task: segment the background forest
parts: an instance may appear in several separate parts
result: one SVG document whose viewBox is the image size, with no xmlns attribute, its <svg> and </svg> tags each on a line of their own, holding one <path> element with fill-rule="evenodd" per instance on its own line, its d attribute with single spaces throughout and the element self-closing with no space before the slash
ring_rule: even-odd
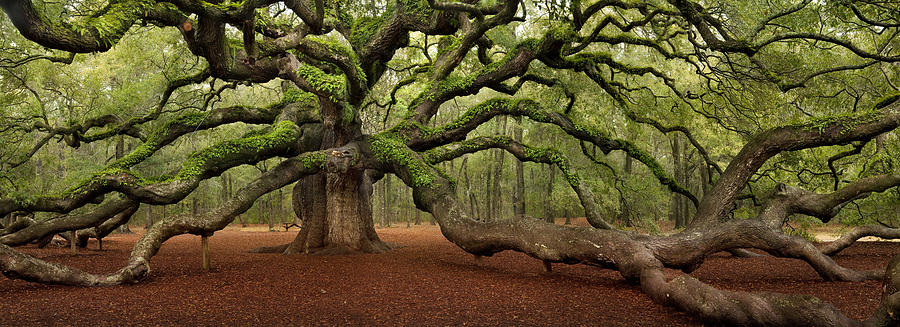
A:
<svg viewBox="0 0 900 327">
<path fill-rule="evenodd" d="M 750 135 L 771 127 L 817 117 L 823 121 L 871 108 L 887 89 L 897 91 L 900 72 L 896 63 L 862 62 L 828 49 L 782 51 L 763 57 L 770 71 L 763 74 L 727 57 L 710 59 L 706 72 L 682 63 L 669 62 L 650 48 L 621 44 L 603 49 L 617 61 L 667 68 L 668 80 L 636 74 L 624 77 L 639 87 L 626 95 L 635 112 L 624 112 L 586 76 L 575 72 L 536 68 L 547 78 L 563 81 L 566 88 L 526 84 L 520 94 L 610 132 L 613 137 L 629 139 L 656 158 L 666 172 L 700 198 L 717 175 L 715 165 L 725 165 Z M 174 30 L 136 26 L 108 52 L 47 58 L 46 51 L 22 38 L 5 16 L 0 19 L 0 161 L 0 199 L 23 194 L 58 194 L 104 168 L 106 164 L 132 150 L 139 142 L 127 136 L 82 138 L 78 147 L 69 146 L 65 137 L 46 132 L 58 126 L 82 126 L 89 118 L 112 113 L 125 121 L 153 110 L 159 104 L 168 83 L 207 64 L 188 52 Z M 671 221 L 681 227 L 695 210 L 686 197 L 671 192 L 654 177 L 652 170 L 617 151 L 605 156 L 592 146 L 567 137 L 559 128 L 501 116 L 479 127 L 472 135 L 507 135 L 535 146 L 554 146 L 567 156 L 596 194 L 605 194 L 598 203 L 607 221 L 656 233 L 662 221 Z M 524 214 L 535 217 L 576 217 L 584 215 L 576 195 L 555 166 L 514 161 L 508 153 L 497 149 L 475 153 L 440 164 L 458 184 L 459 197 L 472 214 L 495 220 L 514 217 L 514 207 L 524 202 Z M 841 183 L 880 171 L 897 172 L 896 159 L 900 148 L 896 133 L 887 133 L 873 142 L 782 153 L 769 162 L 751 179 L 750 188 L 733 213 L 736 218 L 752 217 L 763 196 L 758 190 L 770 190 L 779 182 L 818 192 L 833 190 Z M 413 64 L 431 60 L 452 36 L 437 38 L 413 33 L 409 47 L 400 50 L 388 65 L 389 70 L 373 89 L 361 111 L 364 132 L 370 133 L 398 123 L 411 100 L 425 87 L 414 80 Z M 253 85 L 209 79 L 174 91 L 164 109 L 164 117 L 146 123 L 152 127 L 184 113 L 236 105 L 265 106 L 283 100 L 279 81 Z M 244 185 L 281 161 L 276 157 L 252 166 L 241 166 L 204 182 L 182 203 L 164 206 L 142 205 L 130 224 L 145 226 L 175 213 L 204 211 L 233 196 L 235 185 Z M 228 137 L 252 131 L 253 125 L 234 124 L 198 131 L 173 143 L 133 169 L 143 175 L 153 176 L 177 169 L 189 154 Z M 491 30 L 488 35 L 501 46 L 486 55 L 497 57 L 526 38 L 539 36 L 556 23 L 566 3 L 525 1 L 528 22 L 514 23 Z M 375 223 L 382 225 L 428 222 L 431 218 L 413 207 L 409 188 L 390 175 L 376 183 L 373 201 Z M 854 201 L 834 219 L 849 226 L 879 222 L 896 226 L 900 219 L 900 190 L 896 189 Z M 237 222 L 275 225 L 297 219 L 290 207 L 290 185 L 262 197 Z M 478 94 L 445 103 L 432 123 L 438 125 L 449 122 L 467 109 L 500 93 L 485 89 Z M 737 20 L 757 14 L 752 0 L 719 7 Z M 95 9 L 100 3 L 82 1 L 43 4 L 69 14 Z M 860 66 L 810 79 L 794 71 L 849 65 Z M 786 25 L 822 24 L 811 14 L 791 16 Z M 357 9 L 375 17 L 387 5 L 378 0 Z M 885 34 L 877 41 L 891 47 L 900 46 L 895 34 Z M 819 6 L 835 15 L 848 15 L 845 8 L 824 3 Z M 478 53 L 472 52 L 461 65 L 476 67 Z M 692 141 L 679 131 L 661 127 L 682 126 L 691 131 Z M 718 71 L 716 65 L 729 66 L 729 71 Z"/>
</svg>

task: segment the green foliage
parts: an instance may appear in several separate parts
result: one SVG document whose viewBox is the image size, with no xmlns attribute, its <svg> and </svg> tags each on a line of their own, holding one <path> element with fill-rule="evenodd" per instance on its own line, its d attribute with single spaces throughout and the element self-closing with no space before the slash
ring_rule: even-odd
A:
<svg viewBox="0 0 900 327">
<path fill-rule="evenodd" d="M 548 162 L 554 164 L 559 168 L 570 185 L 575 186 L 580 185 L 580 180 L 577 174 L 576 174 L 570 169 L 568 161 L 562 156 L 558 150 L 550 148 L 541 148 L 525 147 L 525 153 L 527 158 L 538 162 Z"/>
<path fill-rule="evenodd" d="M 842 134 L 850 131 L 856 126 L 875 121 L 884 116 L 882 112 L 872 111 L 857 113 L 849 112 L 831 116 L 817 118 L 803 125 L 804 130 L 815 131 L 822 133 L 828 128 L 834 126 L 840 126 Z"/>
<path fill-rule="evenodd" d="M 692 168 L 688 177 L 676 177 L 669 136 L 634 121 L 635 117 L 650 117 L 667 126 L 686 126 L 720 166 L 725 166 L 748 136 L 792 121 L 809 131 L 845 131 L 880 117 L 875 111 L 856 110 L 856 99 L 867 107 L 872 96 L 896 86 L 900 75 L 881 63 L 861 70 L 835 71 L 804 81 L 812 71 L 860 63 L 860 59 L 841 47 L 821 46 L 820 42 L 776 42 L 750 57 L 726 55 L 687 38 L 682 25 L 667 23 L 668 12 L 641 26 L 621 26 L 644 19 L 648 10 L 597 11 L 616 22 L 599 30 L 585 49 L 575 49 L 604 17 L 589 18 L 577 32 L 567 5 L 529 2 L 519 4 L 523 12 L 543 14 L 493 28 L 484 35 L 494 46 L 484 49 L 493 63 L 484 66 L 471 48 L 447 78 L 436 82 L 427 78 L 441 62 L 433 59 L 460 48 L 459 21 L 425 36 L 437 16 L 427 0 L 402 0 L 376 3 L 342 1 L 328 5 L 325 25 L 349 33 L 346 43 L 334 32 L 321 35 L 303 34 L 303 38 L 339 57 L 349 58 L 368 87 L 360 103 L 349 104 L 346 80 L 331 62 L 291 49 L 304 63 L 298 72 L 313 88 L 342 105 L 342 126 L 361 122 L 365 134 L 375 134 L 373 147 L 381 161 L 408 165 L 416 185 L 428 185 L 445 170 L 460 180 L 459 159 L 433 170 L 404 145 L 402 134 L 430 137 L 479 122 L 468 137 L 506 135 L 497 119 L 486 119 L 489 112 L 528 117 L 520 123 L 528 157 L 559 165 L 567 182 L 593 188 L 597 194 L 614 194 L 599 201 L 608 213 L 630 204 L 636 223 L 653 231 L 668 209 L 670 187 L 701 194 L 699 169 Z M 151 17 L 143 27 L 131 27 L 150 5 L 178 12 L 178 6 L 147 1 L 38 2 L 41 14 L 54 19 L 55 27 L 71 29 L 76 36 L 118 46 L 104 53 L 78 55 L 72 65 L 59 65 L 40 60 L 0 71 L 0 102 L 1 131 L 11 122 L 42 120 L 55 127 L 75 126 L 96 115 L 112 114 L 123 119 L 139 118 L 157 108 L 159 96 L 168 81 L 207 67 L 186 45 L 178 28 L 157 28 Z M 147 142 L 127 138 L 127 155 L 109 164 L 95 158 L 109 158 L 116 126 L 97 127 L 82 135 L 82 148 L 70 149 L 53 141 L 22 166 L 2 173 L 0 195 L 12 194 L 13 184 L 25 189 L 18 194 L 51 194 L 97 176 L 120 174 L 156 176 L 142 181 L 151 183 L 198 176 L 211 159 L 275 145 L 254 142 L 273 137 L 276 130 L 233 124 L 208 131 L 194 131 L 162 148 L 161 139 L 174 128 L 186 129 L 202 125 L 208 92 L 221 86 L 221 80 L 179 88 L 157 121 L 137 125 Z M 810 2 L 808 8 L 770 22 L 757 35 L 749 32 L 755 25 L 790 3 L 758 3 L 736 1 L 717 3 L 706 14 L 723 19 L 735 40 L 753 43 L 784 31 L 833 34 L 867 49 L 883 49 L 883 56 L 896 53 L 892 33 L 867 33 L 843 2 Z M 847 146 L 806 150 L 777 156 L 750 182 L 754 192 L 770 189 L 775 181 L 785 181 L 821 193 L 833 186 L 826 160 Z M 211 107 L 260 105 L 274 111 L 292 102 L 316 108 L 317 96 L 292 89 L 278 95 L 278 84 L 253 80 L 212 98 Z M 854 178 L 897 171 L 896 135 L 890 135 L 880 153 L 867 146 L 862 153 L 836 163 L 841 185 Z M 357 52 L 399 15 L 402 26 L 417 30 L 397 37 L 397 43 L 415 45 L 370 55 L 379 57 L 363 72 Z M 28 54 L 56 54 L 23 38 L 5 17 L 0 18 L 1 65 L 14 62 Z M 489 75 L 511 86 L 523 72 L 558 79 L 567 89 L 525 83 L 513 98 L 496 98 L 499 93 L 473 86 L 477 77 Z M 573 138 L 619 143 L 628 155 L 643 163 L 624 174 L 624 155 L 620 152 L 594 154 L 620 172 L 616 177 L 584 157 Z M 476 199 L 496 190 L 481 183 L 497 164 L 494 150 L 466 156 Z M 286 31 L 303 29 L 294 13 L 277 5 L 255 10 L 257 26 Z M 532 184 L 528 199 L 532 215 L 539 210 L 542 196 L 552 197 L 555 214 L 578 204 L 573 194 L 557 177 L 552 196 Z M 35 130 L 0 136 L 0 153 L 7 158 L 22 158 L 29 147 L 20 140 L 37 140 L 47 133 Z M 843 216 L 877 216 L 876 208 L 896 206 L 898 194 L 888 192 L 857 201 L 858 212 L 845 208 Z M 423 101 L 439 102 L 438 115 L 429 121 L 396 123 Z M 543 53 L 524 70 L 500 74 L 499 68 L 524 52 L 550 49 L 559 53 Z M 200 2 L 204 9 L 232 11 L 244 5 L 245 1 Z M 305 168 L 323 167 L 327 154 L 317 151 L 300 157 Z M 242 167 L 228 171 L 242 185 L 260 174 L 255 168 Z M 563 130 L 547 123 L 559 123 L 570 92 L 577 97 Z M 243 49 L 238 27 L 224 32 L 233 51 Z M 549 180 L 549 170 L 526 166 L 537 186 Z M 502 167 L 500 191 L 512 193 L 510 167 Z M 882 109 L 900 98 L 896 92 L 874 102 L 874 110 Z M 690 146 L 685 156 L 691 167 L 706 167 Z M 889 17 L 877 9 L 859 2 L 860 9 L 870 17 Z M 611 86 L 606 91 L 583 73 L 589 68 L 597 71 L 595 78 Z M 398 81 L 413 81 L 394 94 L 397 100 L 386 106 Z M 620 93 L 629 107 L 621 109 L 609 93 Z M 742 206 L 735 216 L 752 216 L 755 208 Z M 665 81 L 646 72 L 651 68 L 671 78 Z M 214 194 L 217 186 L 206 185 L 197 193 Z M 88 13 L 109 4 L 109 9 L 95 16 Z M 485 0 L 476 5 L 490 8 L 498 2 Z M 256 35 L 261 47 L 273 38 Z M 806 86 L 786 91 L 787 86 L 799 82 Z M 238 140 L 219 142 L 234 135 L 244 135 Z M 579 180 L 574 171 L 593 178 Z M 38 90 L 35 98 L 25 86 Z"/>
<path fill-rule="evenodd" d="M 332 101 L 338 102 L 345 97 L 345 79 L 341 76 L 331 75 L 314 66 L 305 63 L 301 63 L 297 70 L 297 74 L 306 81 L 316 90 L 328 94 Z"/>
<path fill-rule="evenodd" d="M 351 31 L 349 41 L 354 48 L 361 49 L 374 37 L 383 21 L 383 17 L 362 17 L 353 21 L 351 25 Z"/>
</svg>

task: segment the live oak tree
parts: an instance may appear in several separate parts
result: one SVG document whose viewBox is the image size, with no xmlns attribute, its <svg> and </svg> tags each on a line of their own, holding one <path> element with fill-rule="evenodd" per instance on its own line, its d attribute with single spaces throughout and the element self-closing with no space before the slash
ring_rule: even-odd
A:
<svg viewBox="0 0 900 327">
<path fill-rule="evenodd" d="M 696 315 L 707 322 L 734 325 L 896 325 L 900 303 L 900 259 L 894 259 L 885 272 L 862 272 L 839 266 L 830 257 L 862 235 L 896 236 L 897 229 L 877 225 L 861 228 L 825 249 L 781 232 L 781 226 L 797 213 L 830 221 L 849 202 L 900 186 L 895 160 L 899 114 L 900 4 L 894 1 L 615 1 L 523 2 L 518 0 L 437 2 L 416 0 L 343 2 L 333 1 L 79 1 L 68 3 L 2 0 L 0 5 L 17 33 L 29 41 L 15 42 L 0 63 L 9 72 L 38 62 L 71 63 L 82 53 L 105 53 L 136 33 L 159 29 L 169 37 L 179 64 L 163 70 L 180 76 L 167 78 L 155 104 L 124 114 L 105 114 L 59 123 L 42 114 L 20 115 L 4 107 L 3 131 L 30 145 L 12 155 L 4 144 L 4 173 L 14 171 L 54 138 L 74 147 L 123 136 L 139 145 L 59 194 L 27 194 L 5 191 L 0 203 L 0 215 L 5 217 L 0 244 L 0 268 L 6 276 L 35 282 L 89 286 L 139 282 L 150 273 L 149 260 L 166 240 L 182 233 L 208 235 L 225 227 L 263 195 L 295 182 L 292 204 L 305 225 L 294 241 L 274 249 L 286 253 L 382 252 L 391 248 L 375 234 L 372 216 L 372 183 L 391 173 L 412 189 L 416 207 L 433 215 L 447 239 L 478 257 L 506 250 L 520 251 L 545 262 L 581 263 L 616 270 L 658 302 Z M 440 164 L 488 149 L 500 149 L 516 160 L 554 165 L 578 199 L 591 228 L 562 226 L 527 217 L 504 219 L 474 215 L 457 198 L 456 183 Z M 202 182 L 236 167 L 273 158 L 285 158 L 210 211 L 172 216 L 156 223 L 140 238 L 123 269 L 108 275 L 94 275 L 24 255 L 10 247 L 40 240 L 59 232 L 77 230 L 99 237 L 129 220 L 139 206 L 183 202 Z M 663 268 L 693 271 L 712 253 L 727 251 L 746 256 L 746 248 L 806 261 L 825 280 L 885 279 L 885 292 L 876 314 L 862 323 L 848 318 L 830 305 L 808 296 L 721 291 L 684 274 L 668 280 Z M 529 144 L 497 127 L 498 134 L 477 128 L 503 116 L 551 127 L 568 140 L 553 143 L 583 147 L 579 153 L 609 171 L 618 191 L 624 176 L 602 156 L 628 155 L 627 174 L 638 165 L 695 212 L 683 230 L 671 236 L 649 236 L 621 231 L 604 219 L 598 201 L 619 202 L 621 194 L 598 192 L 558 144 Z M 615 127 L 625 120 L 663 134 L 676 133 L 702 161 L 704 192 L 699 196 L 670 173 L 666 164 L 639 140 L 621 137 Z M 141 175 L 138 168 L 168 146 L 196 133 L 239 123 L 265 126 L 194 151 L 173 170 L 154 176 Z M 815 157 L 826 156 L 833 187 L 799 187 L 775 183 Z M 277 103 L 261 104 L 250 95 L 232 105 L 216 105 L 214 100 L 231 88 L 274 89 L 282 95 Z M 751 198 L 761 204 L 752 219 L 733 219 L 736 203 Z M 854 166 L 841 159 L 866 154 L 868 163 Z M 22 103 L 23 95 L 1 99 L 11 109 Z M 34 220 L 27 213 L 57 213 L 52 219 Z M 773 180 L 768 190 L 753 189 L 762 178 Z M 703 142 L 725 142 L 712 154 Z M 790 160 L 792 152 L 802 150 L 804 160 Z M 35 85 L 17 84 L 38 97 Z M 208 81 L 206 92 L 189 92 Z"/>
</svg>

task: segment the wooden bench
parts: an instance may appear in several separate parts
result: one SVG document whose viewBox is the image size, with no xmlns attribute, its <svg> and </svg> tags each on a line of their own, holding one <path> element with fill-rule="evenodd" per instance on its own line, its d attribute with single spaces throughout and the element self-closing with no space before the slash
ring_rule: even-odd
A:
<svg viewBox="0 0 900 327">
<path fill-rule="evenodd" d="M 302 228 L 301 226 L 296 223 L 292 223 L 286 222 L 287 223 L 283 223 L 283 225 L 285 229 L 285 231 L 289 231 L 289 228 L 293 227 L 297 227 L 298 229 Z"/>
</svg>

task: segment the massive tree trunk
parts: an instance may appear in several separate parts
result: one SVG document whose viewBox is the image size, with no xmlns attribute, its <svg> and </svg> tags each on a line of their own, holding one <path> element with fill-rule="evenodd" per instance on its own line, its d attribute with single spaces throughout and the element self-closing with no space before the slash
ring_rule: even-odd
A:
<svg viewBox="0 0 900 327">
<path fill-rule="evenodd" d="M 365 252 L 382 252 L 388 249 L 375 233 L 371 213 L 371 181 L 362 170 L 350 170 L 345 173 L 327 173 L 326 192 L 327 196 L 326 221 L 326 231 L 323 245 L 327 248 L 334 248 L 340 250 L 360 251 Z"/>
<path fill-rule="evenodd" d="M 314 174 L 300 179 L 295 185 L 292 191 L 292 206 L 296 214 L 302 222 L 302 227 L 300 231 L 284 252 L 286 254 L 308 253 L 322 247 L 324 243 L 323 240 L 325 224 L 326 205 L 325 196 L 325 174 Z"/>
<path fill-rule="evenodd" d="M 336 173 L 318 174 L 301 179 L 296 185 L 293 191 L 293 201 L 294 210 L 303 222 L 303 227 L 294 240 L 286 246 L 260 249 L 260 252 L 276 252 L 282 250 L 286 254 L 306 253 L 311 254 L 321 254 L 355 252 L 378 253 L 391 249 L 389 245 L 381 241 L 374 229 L 371 204 L 372 184 L 371 178 L 362 170 L 350 170 L 344 173 Z"/>
<path fill-rule="evenodd" d="M 355 252 L 377 253 L 387 251 L 390 247 L 379 239 L 374 229 L 374 220 L 372 216 L 372 199 L 373 187 L 372 177 L 363 169 L 356 166 L 361 159 L 361 153 L 354 142 L 362 136 L 358 117 L 348 122 L 343 117 L 343 109 L 326 97 L 319 97 L 325 129 L 320 149 L 332 149 L 340 146 L 341 151 L 333 151 L 328 155 L 326 166 L 327 173 L 306 177 L 297 183 L 293 191 L 295 212 L 304 220 L 304 226 L 291 243 L 281 246 L 259 250 L 263 252 L 273 252 L 282 251 L 286 254 L 305 253 L 325 254 Z"/>
</svg>

